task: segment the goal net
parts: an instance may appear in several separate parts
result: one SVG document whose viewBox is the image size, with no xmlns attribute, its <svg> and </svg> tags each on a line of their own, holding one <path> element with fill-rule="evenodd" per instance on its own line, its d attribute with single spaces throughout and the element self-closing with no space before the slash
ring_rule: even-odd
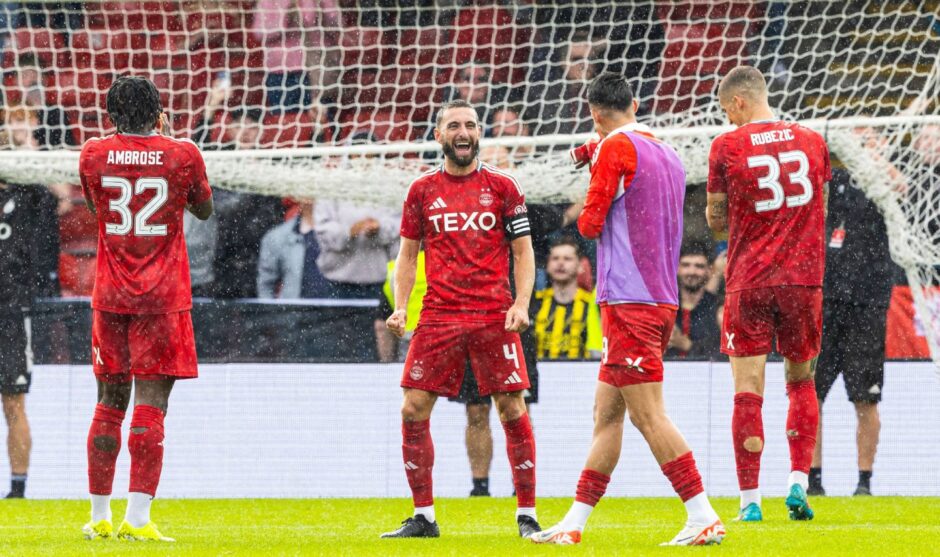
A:
<svg viewBox="0 0 940 557">
<path fill-rule="evenodd" d="M 782 117 L 799 119 L 824 133 L 834 154 L 885 214 L 894 259 L 905 268 L 934 359 L 940 362 L 940 178 L 940 35 L 940 2 L 860 1 L 831 2 L 683 1 L 661 2 L 583 1 L 531 2 L 461 1 L 355 2 L 343 0 L 171 1 L 2 4 L 0 11 L 5 116 L 0 178 L 25 183 L 77 181 L 77 148 L 85 139 L 114 131 L 105 109 L 105 91 L 117 76 L 128 73 L 150 77 L 159 88 L 176 137 L 193 139 L 204 148 L 211 183 L 224 189 L 273 195 L 340 199 L 398 206 L 411 179 L 441 156 L 432 131 L 436 106 L 458 96 L 478 106 L 487 131 L 481 154 L 488 162 L 512 168 L 534 202 L 574 200 L 583 193 L 587 180 L 568 163 L 566 150 L 590 137 L 593 130 L 584 95 L 589 79 L 603 69 L 628 75 L 640 102 L 639 118 L 679 150 L 692 183 L 705 182 L 710 139 L 727 128 L 714 94 L 719 77 L 738 64 L 756 65 L 769 77 L 773 106 Z"/>
</svg>

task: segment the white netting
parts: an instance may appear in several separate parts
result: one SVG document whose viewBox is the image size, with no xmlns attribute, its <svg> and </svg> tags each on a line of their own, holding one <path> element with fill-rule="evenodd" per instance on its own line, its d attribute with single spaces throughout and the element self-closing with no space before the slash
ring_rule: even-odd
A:
<svg viewBox="0 0 940 557">
<path fill-rule="evenodd" d="M 563 153 L 593 131 L 583 94 L 592 75 L 604 69 L 628 74 L 641 103 L 640 118 L 679 149 L 693 183 L 706 179 L 708 145 L 725 123 L 713 94 L 719 76 L 743 62 L 759 67 L 770 79 L 773 105 L 782 115 L 807 121 L 827 135 L 831 147 L 886 215 L 894 258 L 906 268 L 925 327 L 935 333 L 940 326 L 938 286 L 938 191 L 940 2 L 820 1 L 525 2 L 468 0 L 296 0 L 202 1 L 0 4 L 6 152 L 0 152 L 0 178 L 23 182 L 76 181 L 76 145 L 112 129 L 104 108 L 104 94 L 115 77 L 127 72 L 150 77 L 161 91 L 176 136 L 190 138 L 204 146 L 211 182 L 224 188 L 282 196 L 297 195 L 397 204 L 414 175 L 440 155 L 429 132 L 436 105 L 458 95 L 478 105 L 490 135 L 482 153 L 490 160 L 513 166 L 532 201 L 571 200 L 584 191 L 584 175 L 571 169 Z M 32 108 L 26 115 L 14 108 L 24 102 Z M 928 334 L 935 357 L 937 334 Z"/>
</svg>

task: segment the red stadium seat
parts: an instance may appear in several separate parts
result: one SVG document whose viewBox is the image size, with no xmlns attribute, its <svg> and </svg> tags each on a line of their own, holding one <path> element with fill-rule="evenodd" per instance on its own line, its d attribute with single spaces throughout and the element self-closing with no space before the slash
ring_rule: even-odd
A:
<svg viewBox="0 0 940 557">
<path fill-rule="evenodd" d="M 377 68 L 381 62 L 382 44 L 382 29 L 375 27 L 354 27 L 343 30 L 341 39 L 342 55 L 342 65 L 346 67 L 367 66 Z"/>
<path fill-rule="evenodd" d="M 95 68 L 103 71 L 122 72 L 127 70 L 130 66 L 130 54 L 128 42 L 128 35 L 121 31 L 99 30 L 77 31 L 72 35 L 71 49 L 76 68 L 80 69 Z"/>
<path fill-rule="evenodd" d="M 13 54 L 13 58 L 9 63 L 15 63 L 15 57 L 24 54 L 32 54 L 43 68 L 64 67 L 71 65 L 70 54 L 66 46 L 67 41 L 65 35 L 46 28 L 36 28 L 24 27 L 15 30 L 10 39 L 9 49 Z"/>
<path fill-rule="evenodd" d="M 315 130 L 315 125 L 307 112 L 284 112 L 277 114 L 269 114 L 265 116 L 262 123 L 263 129 L 261 139 L 261 144 L 266 147 L 280 148 L 293 147 L 304 147 L 311 146 Z"/>
</svg>

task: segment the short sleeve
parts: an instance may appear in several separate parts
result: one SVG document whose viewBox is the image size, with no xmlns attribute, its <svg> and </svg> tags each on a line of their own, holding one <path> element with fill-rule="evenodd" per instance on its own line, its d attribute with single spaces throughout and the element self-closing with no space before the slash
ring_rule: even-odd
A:
<svg viewBox="0 0 940 557">
<path fill-rule="evenodd" d="M 186 202 L 190 205 L 197 205 L 202 203 L 211 198 L 212 192 L 208 181 L 205 163 L 200 151 L 194 144 L 188 144 L 187 147 L 191 157 L 191 171 L 192 180 Z"/>
<path fill-rule="evenodd" d="M 505 224 L 507 236 L 512 240 L 525 236 L 531 235 L 531 230 L 524 193 L 521 187 L 514 178 L 507 176 L 504 195 L 503 220 Z"/>
<path fill-rule="evenodd" d="M 709 155 L 709 166 L 707 182 L 707 193 L 723 193 L 727 194 L 727 171 L 724 159 L 724 143 L 723 136 L 719 136 L 712 143 Z"/>
<path fill-rule="evenodd" d="M 421 189 L 415 181 L 409 188 L 403 207 L 400 231 L 402 237 L 414 240 L 421 240 L 423 235 L 422 230 L 423 214 L 422 197 L 419 190 Z"/>
<path fill-rule="evenodd" d="M 89 164 L 88 160 L 91 155 L 90 152 L 90 143 L 86 143 L 85 147 L 82 149 L 79 160 L 79 176 L 84 198 L 88 200 L 94 201 L 88 181 L 88 168 Z"/>
</svg>

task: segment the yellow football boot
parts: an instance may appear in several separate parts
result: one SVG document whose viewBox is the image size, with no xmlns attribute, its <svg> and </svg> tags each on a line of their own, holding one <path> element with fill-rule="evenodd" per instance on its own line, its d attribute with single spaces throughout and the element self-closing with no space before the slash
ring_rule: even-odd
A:
<svg viewBox="0 0 940 557">
<path fill-rule="evenodd" d="M 132 527 L 125 519 L 120 526 L 117 535 L 118 539 L 134 541 L 148 541 L 175 542 L 173 538 L 166 537 L 161 534 L 154 522 L 150 522 L 144 526 L 138 528 Z"/>
<path fill-rule="evenodd" d="M 103 539 L 110 539 L 113 535 L 113 530 L 112 521 L 105 519 L 103 519 L 96 522 L 87 522 L 81 529 L 86 540 Z"/>
</svg>

